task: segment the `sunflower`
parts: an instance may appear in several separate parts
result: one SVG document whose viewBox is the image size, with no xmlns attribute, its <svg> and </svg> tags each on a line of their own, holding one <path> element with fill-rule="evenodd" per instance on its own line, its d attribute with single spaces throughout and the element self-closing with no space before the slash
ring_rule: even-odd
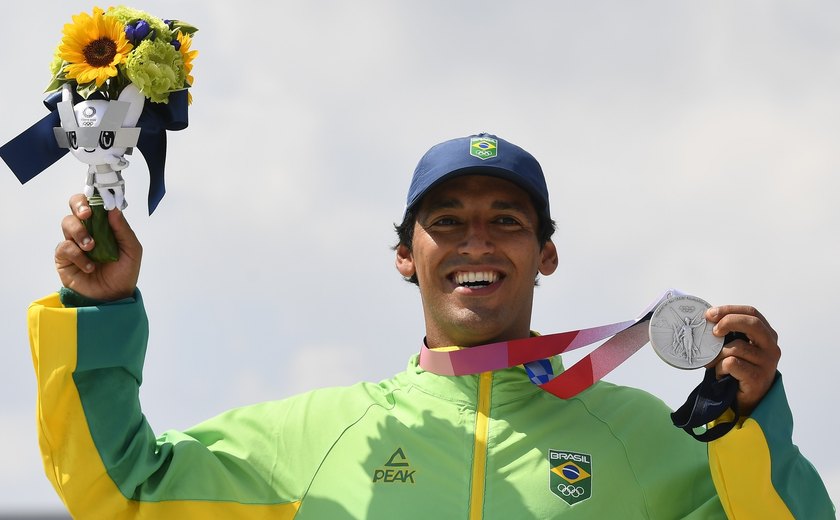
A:
<svg viewBox="0 0 840 520">
<path fill-rule="evenodd" d="M 79 85 L 95 82 L 98 89 L 106 80 L 117 75 L 117 65 L 123 62 L 132 48 L 125 36 L 124 28 L 117 20 L 103 16 L 103 10 L 95 6 L 92 17 L 85 12 L 72 17 L 73 23 L 64 25 L 63 37 L 58 49 L 59 54 L 68 64 L 65 68 L 68 79 L 75 79 Z"/>
<path fill-rule="evenodd" d="M 177 40 L 180 44 L 178 48 L 181 55 L 184 66 L 184 70 L 186 75 L 186 79 L 187 85 L 191 87 L 193 84 L 194 79 L 191 73 L 193 67 L 192 60 L 198 55 L 198 51 L 190 50 L 192 39 L 190 35 L 183 33 L 179 31 L 176 36 Z M 188 103 L 191 104 L 192 100 L 192 95 L 188 91 Z"/>
</svg>

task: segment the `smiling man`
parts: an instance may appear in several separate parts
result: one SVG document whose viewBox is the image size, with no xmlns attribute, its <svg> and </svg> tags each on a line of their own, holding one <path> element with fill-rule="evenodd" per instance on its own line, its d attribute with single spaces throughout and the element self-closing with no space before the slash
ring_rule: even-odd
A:
<svg viewBox="0 0 840 520">
<path fill-rule="evenodd" d="M 535 278 L 539 274 L 550 275 L 557 267 L 556 249 L 551 241 L 540 243 L 537 233 L 539 218 L 527 193 L 510 181 L 487 175 L 463 175 L 433 188 L 418 206 L 411 245 L 401 243 L 397 248 L 397 268 L 404 277 L 416 276 L 421 293 L 426 325 L 426 340 L 429 348 L 453 345 L 470 346 L 528 336 Z"/>
<path fill-rule="evenodd" d="M 47 474 L 72 514 L 79 518 L 262 518 L 315 519 L 454 518 L 465 519 L 554 518 L 833 518 L 834 510 L 819 476 L 791 442 L 792 419 L 777 366 L 780 353 L 775 332 L 759 312 L 748 306 L 718 306 L 706 312 L 717 336 L 739 331 L 746 338 L 729 342 L 712 365 L 718 377 L 730 374 L 740 382 L 736 405 L 745 417 L 726 435 L 704 446 L 670 424 L 667 406 L 644 391 L 598 382 L 570 399 L 557 398 L 535 386 L 522 366 L 464 376 L 439 375 L 421 367 L 415 354 L 404 372 L 382 382 L 327 389 L 232 410 L 187 430 L 156 436 L 142 414 L 138 396 L 149 326 L 137 286 L 142 248 L 119 210 L 108 215 L 121 249 L 119 262 L 95 265 L 83 254 L 94 246 L 82 223 L 91 214 L 83 196 L 75 196 L 62 224 L 65 240 L 56 248 L 55 261 L 64 288 L 30 306 L 29 320 L 32 351 L 38 383 L 39 436 Z M 402 276 L 418 285 L 425 319 L 425 346 L 444 351 L 528 338 L 536 277 L 553 273 L 558 266 L 547 188 L 539 162 L 523 149 L 495 136 L 483 134 L 446 141 L 427 151 L 414 172 L 402 223 L 397 227 L 396 266 Z M 562 373 L 562 360 L 555 356 L 543 364 L 550 373 Z"/>
</svg>

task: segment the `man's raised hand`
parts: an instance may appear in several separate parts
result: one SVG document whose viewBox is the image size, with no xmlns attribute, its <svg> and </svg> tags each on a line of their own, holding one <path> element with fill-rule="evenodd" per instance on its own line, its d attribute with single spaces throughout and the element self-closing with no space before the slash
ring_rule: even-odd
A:
<svg viewBox="0 0 840 520">
<path fill-rule="evenodd" d="M 118 261 L 98 264 L 89 259 L 84 253 L 93 249 L 94 243 L 83 222 L 93 215 L 86 197 L 81 193 L 70 198 L 71 214 L 66 216 L 61 223 L 64 239 L 56 248 L 55 255 L 56 269 L 63 285 L 86 297 L 99 300 L 111 301 L 133 296 L 139 275 L 142 253 L 142 246 L 126 220 L 122 212 L 117 209 L 108 212 L 108 220 L 114 234 L 120 253 Z"/>
</svg>

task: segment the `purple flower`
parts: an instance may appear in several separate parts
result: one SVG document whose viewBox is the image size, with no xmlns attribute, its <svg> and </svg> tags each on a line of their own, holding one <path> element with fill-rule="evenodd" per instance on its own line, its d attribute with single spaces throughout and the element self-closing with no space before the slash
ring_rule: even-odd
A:
<svg viewBox="0 0 840 520">
<path fill-rule="evenodd" d="M 173 39 L 170 43 L 175 49 L 175 50 L 179 51 L 181 46 L 181 42 L 176 39 Z"/>
<path fill-rule="evenodd" d="M 150 27 L 148 23 L 144 20 L 140 20 L 136 23 L 135 30 L 135 36 L 138 41 L 142 40 L 147 37 L 150 31 Z"/>
<path fill-rule="evenodd" d="M 154 38 L 155 32 L 145 20 L 140 20 L 132 24 L 130 23 L 125 26 L 125 31 L 126 37 L 132 45 L 136 46 L 143 40 L 148 37 L 150 38 Z"/>
</svg>

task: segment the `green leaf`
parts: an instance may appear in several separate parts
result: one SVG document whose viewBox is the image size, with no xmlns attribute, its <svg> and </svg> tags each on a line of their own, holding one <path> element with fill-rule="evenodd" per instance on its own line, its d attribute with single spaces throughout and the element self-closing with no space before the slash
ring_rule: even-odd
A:
<svg viewBox="0 0 840 520">
<path fill-rule="evenodd" d="M 185 22 L 178 20 L 172 20 L 172 28 L 173 32 L 179 31 L 183 33 L 188 35 L 192 35 L 198 31 L 197 28 Z"/>
<path fill-rule="evenodd" d="M 79 95 L 86 99 L 92 94 L 98 91 L 97 87 L 95 82 L 90 82 L 90 83 L 78 85 L 76 90 Z"/>
<path fill-rule="evenodd" d="M 59 90 L 64 82 L 55 77 L 54 77 L 51 82 L 46 88 L 43 92 L 48 93 L 53 92 Z"/>
</svg>

